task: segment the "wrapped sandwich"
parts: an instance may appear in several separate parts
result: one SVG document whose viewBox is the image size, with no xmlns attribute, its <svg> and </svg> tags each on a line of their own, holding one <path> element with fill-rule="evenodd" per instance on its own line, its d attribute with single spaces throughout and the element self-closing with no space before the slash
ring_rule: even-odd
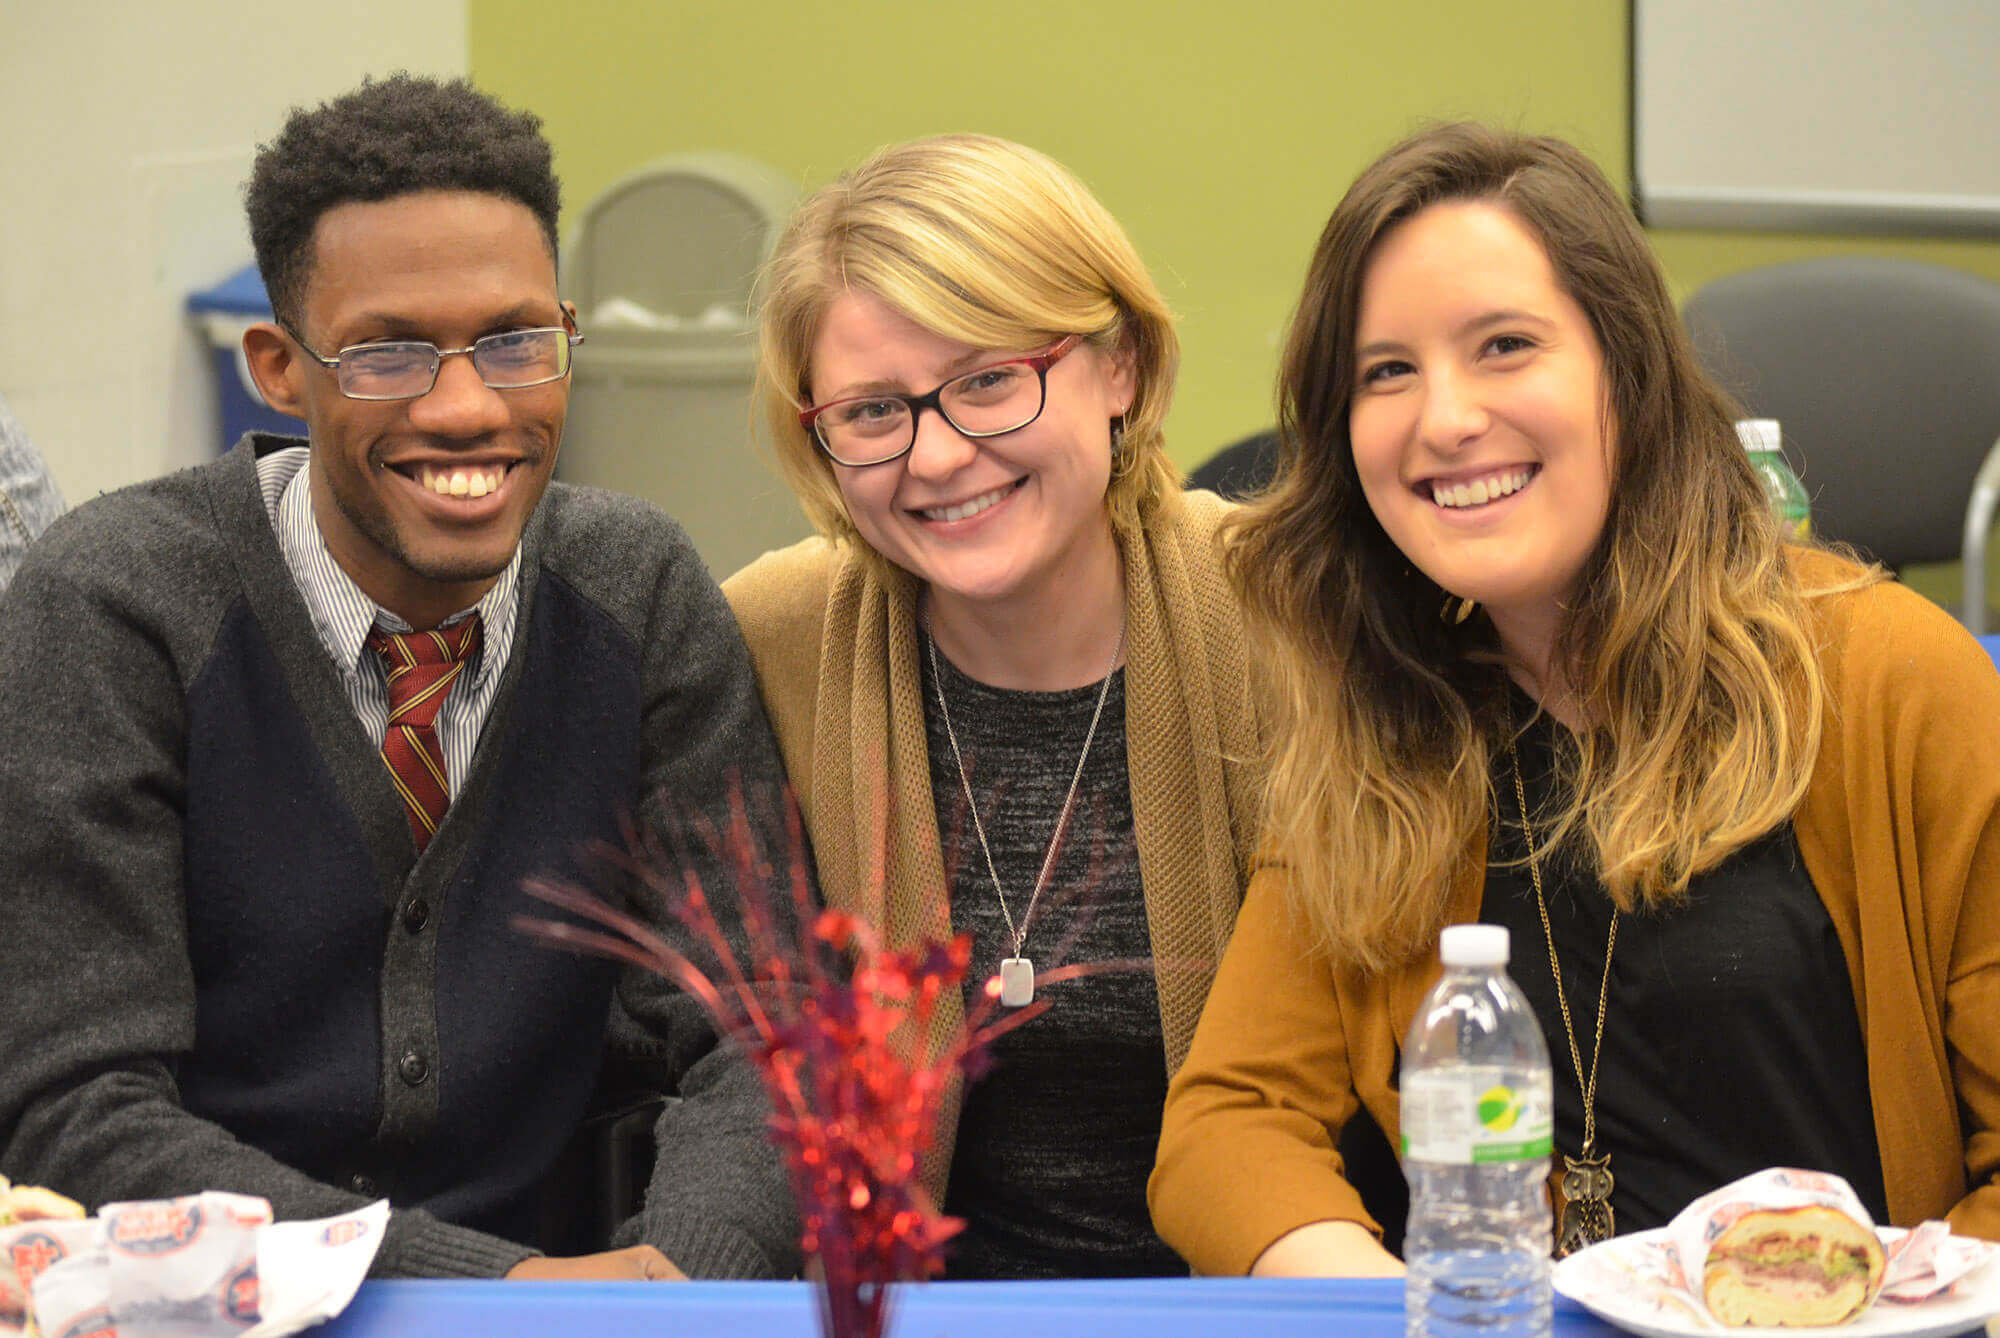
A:
<svg viewBox="0 0 2000 1338">
<path fill-rule="evenodd" d="M 1881 1285 L 1886 1265 L 1884 1251 L 1872 1227 L 1833 1204 L 1812 1203 L 1747 1211 L 1724 1228 L 1711 1243 L 1700 1275 L 1701 1296 L 1711 1315 L 1724 1324 L 1787 1327 L 1838 1325 L 1854 1319 L 1873 1301 Z"/>
<path fill-rule="evenodd" d="M 1844 1179 L 1817 1171 L 1773 1167 L 1697 1198 L 1662 1231 L 1633 1233 L 1576 1253 L 1554 1266 L 1555 1289 L 1633 1332 L 1690 1332 L 1758 1327 L 1830 1327 L 1858 1321 L 1876 1333 L 1924 1327 L 1925 1332 L 1969 1331 L 2000 1309 L 2000 1244 L 1952 1235 L 1946 1221 L 1925 1221 L 1906 1231 L 1872 1227 L 1867 1209 Z"/>
<path fill-rule="evenodd" d="M 33 1221 L 83 1219 L 86 1215 L 82 1206 L 69 1198 L 44 1188 L 32 1186 L 11 1185 L 0 1176 L 0 1227 Z"/>
<path fill-rule="evenodd" d="M 92 1232 L 81 1205 L 55 1192 L 38 1187 L 11 1185 L 0 1176 L 0 1338 L 31 1332 L 31 1287 L 35 1278 L 53 1263 L 86 1246 Z"/>
<path fill-rule="evenodd" d="M 1673 1219 L 1666 1231 L 1689 1291 L 1697 1292 L 1712 1318 L 1736 1326 L 1823 1326 L 1851 1321 L 1874 1301 L 1885 1275 L 1886 1257 L 1865 1207 L 1846 1181 L 1835 1175 L 1793 1168 L 1774 1168 L 1750 1175 L 1698 1198 Z"/>
</svg>

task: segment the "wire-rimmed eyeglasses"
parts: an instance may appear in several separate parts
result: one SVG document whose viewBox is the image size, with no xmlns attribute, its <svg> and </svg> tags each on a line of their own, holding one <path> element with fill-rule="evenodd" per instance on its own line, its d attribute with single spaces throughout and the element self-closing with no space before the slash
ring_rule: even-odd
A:
<svg viewBox="0 0 2000 1338">
<path fill-rule="evenodd" d="M 926 394 L 915 396 L 887 393 L 847 398 L 808 408 L 799 414 L 800 422 L 823 453 L 836 464 L 856 468 L 890 462 L 908 453 L 915 444 L 917 423 L 924 408 L 934 409 L 957 431 L 968 438 L 989 438 L 1018 430 L 1037 420 L 1045 405 L 1047 370 L 1081 343 L 1083 336 L 1070 334 L 1043 353 L 996 362 L 952 378 Z"/>
<path fill-rule="evenodd" d="M 287 323 L 278 323 L 308 356 L 335 372 L 338 389 L 348 398 L 367 401 L 389 401 L 423 397 L 432 390 L 444 358 L 467 354 L 485 386 L 495 389 L 520 389 L 556 381 L 569 374 L 572 348 L 584 342 L 584 336 L 568 325 L 520 329 L 487 335 L 462 348 L 442 349 L 426 341 L 394 341 L 346 346 L 331 357 L 318 352 Z"/>
</svg>

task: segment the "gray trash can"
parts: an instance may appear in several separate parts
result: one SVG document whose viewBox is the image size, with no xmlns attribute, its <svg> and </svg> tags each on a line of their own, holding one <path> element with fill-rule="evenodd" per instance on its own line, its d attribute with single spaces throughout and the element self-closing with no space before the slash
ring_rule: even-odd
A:
<svg viewBox="0 0 2000 1338">
<path fill-rule="evenodd" d="M 632 494 L 659 504 L 687 529 L 711 570 L 720 579 L 761 553 L 809 534 L 804 516 L 764 451 L 752 445 L 752 389 L 756 345 L 748 308 L 754 279 L 799 193 L 795 183 L 765 165 L 727 153 L 698 153 L 660 160 L 621 180 L 590 203 L 565 250 L 564 292 L 576 305 L 588 343 L 578 351 L 559 471 L 563 479 Z"/>
</svg>

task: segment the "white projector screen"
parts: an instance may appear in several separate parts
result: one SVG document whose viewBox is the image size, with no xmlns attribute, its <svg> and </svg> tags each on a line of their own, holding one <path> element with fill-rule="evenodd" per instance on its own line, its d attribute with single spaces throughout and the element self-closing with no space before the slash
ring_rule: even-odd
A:
<svg viewBox="0 0 2000 1338">
<path fill-rule="evenodd" d="M 1632 0 L 1633 160 L 1636 202 L 1646 224 L 1658 226 L 2000 236 L 2000 0 Z"/>
</svg>

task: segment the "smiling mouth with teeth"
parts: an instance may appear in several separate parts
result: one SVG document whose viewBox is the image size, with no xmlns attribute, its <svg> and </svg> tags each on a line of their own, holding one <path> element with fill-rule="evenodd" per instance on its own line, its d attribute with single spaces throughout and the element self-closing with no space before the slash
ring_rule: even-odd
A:
<svg viewBox="0 0 2000 1338">
<path fill-rule="evenodd" d="M 1428 484 L 1433 502 L 1442 509 L 1457 509 L 1480 506 L 1512 494 L 1527 484 L 1536 471 L 1534 466 L 1522 466 L 1468 481 L 1449 483 L 1433 480 Z"/>
<path fill-rule="evenodd" d="M 989 509 L 1013 493 L 1026 480 L 1019 480 L 1014 483 L 1000 487 L 960 503 L 940 508 L 917 508 L 917 514 L 928 520 L 939 522 L 950 522 L 968 518 Z"/>
<path fill-rule="evenodd" d="M 445 469 L 427 465 L 421 465 L 403 472 L 421 487 L 442 496 L 480 498 L 498 490 L 511 465 L 496 465 Z"/>
</svg>

